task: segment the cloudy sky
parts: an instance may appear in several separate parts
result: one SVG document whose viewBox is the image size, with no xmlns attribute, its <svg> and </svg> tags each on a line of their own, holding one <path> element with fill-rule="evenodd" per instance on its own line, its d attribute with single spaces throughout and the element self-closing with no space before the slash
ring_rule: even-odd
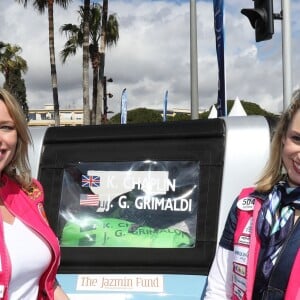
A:
<svg viewBox="0 0 300 300">
<path fill-rule="evenodd" d="M 167 89 L 169 94 L 168 108 L 179 108 L 190 109 L 190 59 L 189 34 L 190 1 L 186 0 L 109 0 L 109 14 L 116 13 L 119 23 L 119 40 L 117 46 L 107 49 L 105 73 L 107 77 L 113 78 L 113 83 L 108 83 L 106 90 L 114 95 L 109 101 L 109 109 L 115 113 L 120 112 L 120 102 L 122 90 L 126 87 L 128 96 L 128 109 L 142 107 L 162 109 L 163 98 Z M 246 17 L 239 12 L 243 8 L 253 8 L 253 0 L 225 0 L 225 32 L 226 38 L 225 47 L 227 99 L 240 99 L 257 103 L 264 109 L 277 113 L 282 110 L 283 104 L 281 21 L 275 19 L 275 33 L 272 40 L 256 43 L 254 31 Z M 52 93 L 50 77 L 48 38 L 48 24 L 47 15 L 41 15 L 31 7 L 32 0 L 26 8 L 12 0 L 0 0 L 0 17 L 1 21 L 0 36 L 1 41 L 19 45 L 23 50 L 21 54 L 28 64 L 29 69 L 25 76 L 29 108 L 41 108 L 46 104 L 52 104 Z M 213 9 L 212 0 L 197 0 L 199 107 L 208 108 L 217 101 L 218 71 L 215 44 Z M 59 100 L 61 108 L 82 108 L 82 51 L 62 65 L 59 55 L 67 38 L 59 33 L 60 26 L 66 23 L 79 24 L 77 9 L 82 1 L 74 0 L 67 10 L 54 6 L 56 62 L 57 66 Z M 291 4 L 292 44 L 292 74 L 293 88 L 299 87 L 300 71 L 300 53 L 297 47 L 300 41 L 300 21 L 298 17 L 300 12 L 300 0 L 292 0 Z M 279 14 L 281 7 L 279 1 L 274 1 L 274 12 Z M 0 83 L 2 86 L 4 79 L 1 73 Z"/>
</svg>

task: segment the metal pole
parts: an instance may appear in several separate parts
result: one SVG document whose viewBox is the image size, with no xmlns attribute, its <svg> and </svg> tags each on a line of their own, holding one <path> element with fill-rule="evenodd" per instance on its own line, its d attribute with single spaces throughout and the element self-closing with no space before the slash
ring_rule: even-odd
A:
<svg viewBox="0 0 300 300">
<path fill-rule="evenodd" d="M 191 93 L 191 119 L 198 119 L 199 117 L 198 111 L 199 111 L 198 88 L 198 65 L 197 42 L 197 17 L 196 0 L 190 0 L 190 59 Z"/>
<path fill-rule="evenodd" d="M 288 106 L 290 102 L 292 94 L 292 78 L 291 55 L 291 32 L 290 9 L 290 0 L 282 0 L 282 43 L 282 53 L 283 75 L 283 109 L 285 110 Z"/>
<path fill-rule="evenodd" d="M 107 119 L 107 90 L 106 92 L 107 80 L 105 75 L 103 78 L 103 123 L 106 123 Z"/>
</svg>

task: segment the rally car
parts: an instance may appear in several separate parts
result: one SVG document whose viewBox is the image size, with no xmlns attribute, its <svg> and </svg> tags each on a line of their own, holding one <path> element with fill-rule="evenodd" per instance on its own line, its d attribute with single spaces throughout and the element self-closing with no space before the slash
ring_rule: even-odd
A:
<svg viewBox="0 0 300 300">
<path fill-rule="evenodd" d="M 269 154 L 269 148 L 274 122 L 262 116 L 247 116 L 160 123 L 69 127 L 30 127 L 34 143 L 30 151 L 30 160 L 33 175 L 42 182 L 45 192 L 45 207 L 49 222 L 60 241 L 62 256 L 58 277 L 60 283 L 71 299 L 160 299 L 201 299 L 204 295 L 207 276 L 230 206 L 242 187 L 255 184 Z"/>
</svg>

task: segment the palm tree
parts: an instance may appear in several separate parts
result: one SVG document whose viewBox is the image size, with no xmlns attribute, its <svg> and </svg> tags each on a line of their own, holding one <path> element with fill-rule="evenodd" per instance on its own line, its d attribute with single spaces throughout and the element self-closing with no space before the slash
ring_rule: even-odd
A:
<svg viewBox="0 0 300 300">
<path fill-rule="evenodd" d="M 22 58 L 19 54 L 22 50 L 22 48 L 16 45 L 12 45 L 8 43 L 0 42 L 0 72 L 5 76 L 5 81 L 3 86 L 14 95 L 19 102 L 27 118 L 28 118 L 28 107 L 26 97 L 26 91 L 25 82 L 21 75 L 26 73 L 28 69 L 26 60 Z"/>
<path fill-rule="evenodd" d="M 97 96 L 99 92 L 98 87 L 98 81 L 100 61 L 99 46 L 99 41 L 101 37 L 102 31 L 101 21 L 103 17 L 102 14 L 102 9 L 100 5 L 94 3 L 90 6 L 89 19 L 90 40 L 89 47 L 89 55 L 91 63 L 93 70 L 93 87 L 92 106 L 92 110 L 91 123 L 94 124 L 96 123 L 97 100 Z M 75 55 L 78 47 L 82 47 L 84 34 L 83 32 L 84 28 L 84 9 L 81 5 L 79 12 L 81 18 L 81 22 L 79 26 L 72 24 L 64 24 L 60 29 L 62 33 L 65 33 L 68 39 L 64 46 L 64 49 L 60 52 L 63 64 L 70 55 Z M 113 19 L 118 24 L 117 20 L 115 15 L 110 15 L 110 19 Z M 107 46 L 111 46 L 111 36 L 110 39 L 107 39 Z M 117 40 L 119 35 L 117 30 L 115 38 Z M 108 31 L 112 31 L 108 24 L 107 29 Z M 102 102 L 102 97 L 101 100 L 100 105 Z M 101 113 L 100 118 L 101 120 Z"/>
<path fill-rule="evenodd" d="M 21 71 L 21 73 L 25 74 L 27 72 L 28 68 L 26 60 L 24 59 L 19 55 L 22 50 L 22 48 L 16 45 L 12 45 L 8 43 L 6 43 L 0 42 L 0 72 L 3 73 L 6 82 L 8 81 L 10 73 L 17 69 Z"/>
<path fill-rule="evenodd" d="M 92 67 L 93 71 L 93 98 L 92 96 L 93 107 L 95 105 L 97 97 L 97 87 L 98 77 L 99 63 L 98 44 L 100 37 L 101 31 L 101 27 L 99 26 L 101 18 L 101 8 L 99 4 L 91 4 L 89 12 L 89 37 L 88 56 L 91 62 Z M 68 40 L 65 44 L 63 49 L 60 53 L 63 64 L 70 55 L 76 55 L 78 47 L 83 47 L 84 27 L 84 14 L 85 12 L 84 7 L 80 6 L 80 8 L 78 12 L 81 18 L 81 22 L 79 26 L 74 24 L 66 24 L 62 25 L 60 29 L 61 33 L 65 33 Z M 94 123 L 93 118 L 91 123 Z M 92 107 L 92 111 L 95 109 Z"/>
<path fill-rule="evenodd" d="M 108 17 L 108 0 L 103 0 L 102 13 L 101 37 L 100 39 L 99 60 L 100 58 L 99 73 L 98 86 L 97 91 L 98 91 L 96 107 L 96 124 L 101 124 L 102 110 L 102 100 L 105 95 L 103 95 L 104 88 L 104 84 L 106 84 L 104 75 L 105 63 L 105 51 L 106 47 L 110 47 L 116 44 L 119 38 L 119 25 L 117 19 L 113 14 Z"/>
<path fill-rule="evenodd" d="M 59 102 L 58 97 L 57 78 L 55 58 L 54 32 L 54 22 L 53 7 L 54 3 L 66 9 L 68 5 L 73 0 L 33 0 L 33 7 L 36 9 L 42 14 L 44 13 L 46 8 L 48 9 L 48 20 L 49 42 L 50 64 L 51 75 L 51 79 L 53 95 L 54 114 L 55 122 L 55 126 L 60 126 L 59 113 Z M 26 7 L 29 0 L 14 0 L 22 4 Z"/>
<path fill-rule="evenodd" d="M 84 124 L 90 124 L 90 115 L 89 94 L 89 30 L 90 32 L 89 27 L 90 5 L 90 0 L 84 0 L 83 15 L 83 46 L 82 44 L 83 52 L 83 118 Z"/>
</svg>

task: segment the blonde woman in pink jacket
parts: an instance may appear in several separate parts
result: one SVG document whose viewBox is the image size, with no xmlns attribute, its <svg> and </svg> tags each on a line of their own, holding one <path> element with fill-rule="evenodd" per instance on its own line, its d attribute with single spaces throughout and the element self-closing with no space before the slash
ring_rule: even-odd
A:
<svg viewBox="0 0 300 300">
<path fill-rule="evenodd" d="M 23 112 L 15 98 L 6 90 L 0 88 L 0 299 L 19 300 L 47 299 L 64 300 L 69 299 L 56 281 L 56 274 L 60 260 L 60 250 L 58 240 L 48 224 L 43 208 L 44 195 L 41 184 L 36 180 L 31 178 L 30 170 L 28 162 L 28 146 L 31 141 L 26 120 Z"/>
<path fill-rule="evenodd" d="M 208 278 L 205 300 L 222 300 L 226 299 L 239 300 L 300 300 L 300 294 L 300 197 L 300 89 L 294 91 L 290 106 L 282 114 L 277 124 L 272 140 L 269 158 L 260 178 L 254 187 L 244 189 L 234 202 L 228 216 Z"/>
</svg>

